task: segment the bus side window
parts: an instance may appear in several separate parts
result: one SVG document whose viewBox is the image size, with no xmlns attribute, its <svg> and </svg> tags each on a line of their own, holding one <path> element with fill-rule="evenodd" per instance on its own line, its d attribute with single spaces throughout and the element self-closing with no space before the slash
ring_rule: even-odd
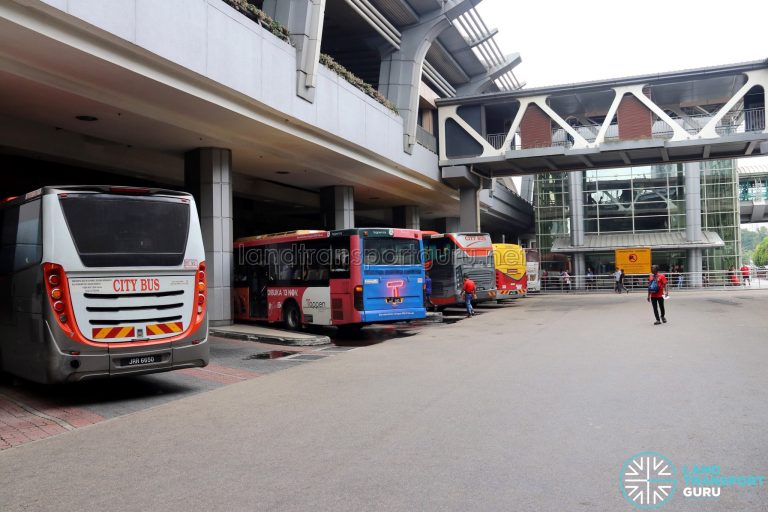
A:
<svg viewBox="0 0 768 512">
<path fill-rule="evenodd" d="M 2 216 L 2 241 L 0 241 L 0 273 L 8 273 L 18 271 L 40 263 L 42 256 L 42 238 L 40 220 L 40 209 L 41 201 L 37 199 L 5 210 Z"/>
<path fill-rule="evenodd" d="M 13 263 L 16 246 L 16 237 L 18 222 L 18 207 L 12 207 L 0 210 L 0 274 L 7 274 L 13 271 Z"/>
<path fill-rule="evenodd" d="M 341 278 L 348 278 L 350 269 L 350 254 L 349 247 L 350 241 L 349 237 L 339 237 L 331 240 L 331 265 L 330 272 L 332 277 Z"/>
</svg>

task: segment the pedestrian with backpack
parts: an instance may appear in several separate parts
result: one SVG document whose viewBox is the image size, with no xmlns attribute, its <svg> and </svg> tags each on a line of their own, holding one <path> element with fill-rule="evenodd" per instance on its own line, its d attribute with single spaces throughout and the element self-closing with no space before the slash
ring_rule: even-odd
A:
<svg viewBox="0 0 768 512">
<path fill-rule="evenodd" d="M 655 320 L 654 325 L 659 325 L 666 322 L 664 300 L 668 295 L 667 279 L 665 275 L 660 273 L 657 265 L 652 265 L 652 273 L 649 277 L 648 292 L 647 301 L 652 303 Z"/>
</svg>

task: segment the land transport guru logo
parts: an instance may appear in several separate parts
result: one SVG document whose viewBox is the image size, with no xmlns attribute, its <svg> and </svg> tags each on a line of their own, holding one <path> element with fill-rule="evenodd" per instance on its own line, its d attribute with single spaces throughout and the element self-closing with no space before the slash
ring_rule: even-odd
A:
<svg viewBox="0 0 768 512">
<path fill-rule="evenodd" d="M 620 485 L 624 498 L 636 507 L 645 509 L 658 508 L 674 495 L 677 484 L 675 468 L 671 461 L 662 455 L 654 452 L 642 452 L 632 456 L 625 462 L 621 472 Z"/>
<path fill-rule="evenodd" d="M 670 459 L 656 452 L 639 452 L 625 461 L 620 471 L 620 489 L 624 498 L 637 509 L 657 509 L 672 499 L 678 487 L 678 480 L 681 476 L 684 484 L 681 494 L 684 499 L 703 500 L 716 500 L 720 498 L 724 488 L 748 488 L 763 487 L 765 477 L 758 475 L 743 475 L 735 476 L 723 475 L 719 465 L 683 465 L 679 475 Z"/>
</svg>

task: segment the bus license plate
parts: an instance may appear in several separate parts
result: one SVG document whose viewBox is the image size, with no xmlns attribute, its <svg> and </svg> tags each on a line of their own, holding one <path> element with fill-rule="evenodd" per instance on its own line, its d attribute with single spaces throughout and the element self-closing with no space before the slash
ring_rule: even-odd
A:
<svg viewBox="0 0 768 512">
<path fill-rule="evenodd" d="M 387 303 L 392 304 L 399 304 L 403 302 L 403 298 L 401 297 L 387 297 L 386 300 Z"/>
<path fill-rule="evenodd" d="M 157 354 L 156 355 L 140 356 L 130 357 L 124 358 L 120 361 L 122 366 L 131 366 L 158 363 L 162 360 L 161 355 Z"/>
</svg>

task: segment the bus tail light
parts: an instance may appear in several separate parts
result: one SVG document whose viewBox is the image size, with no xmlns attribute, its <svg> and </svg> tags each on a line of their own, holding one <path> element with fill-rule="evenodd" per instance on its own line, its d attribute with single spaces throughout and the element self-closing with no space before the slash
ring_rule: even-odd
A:
<svg viewBox="0 0 768 512">
<path fill-rule="evenodd" d="M 44 279 L 51 308 L 56 314 L 56 318 L 60 328 L 70 337 L 75 338 L 75 329 L 72 311 L 72 306 L 68 291 L 65 272 L 61 265 L 50 263 L 43 263 Z"/>
<path fill-rule="evenodd" d="M 364 309 L 363 292 L 363 285 L 358 285 L 354 287 L 354 308 L 359 311 L 361 311 Z"/>
<path fill-rule="evenodd" d="M 205 262 L 200 262 L 196 277 L 196 285 L 195 287 L 197 295 L 196 308 L 197 316 L 196 323 L 198 324 L 202 322 L 205 313 L 207 289 L 205 267 Z"/>
</svg>

